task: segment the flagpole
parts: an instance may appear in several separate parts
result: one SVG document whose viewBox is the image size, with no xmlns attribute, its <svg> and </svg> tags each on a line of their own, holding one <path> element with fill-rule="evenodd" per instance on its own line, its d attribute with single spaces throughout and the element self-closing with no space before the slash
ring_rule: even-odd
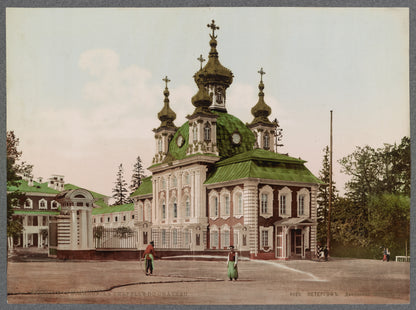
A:
<svg viewBox="0 0 416 310">
<path fill-rule="evenodd" d="M 331 226 L 331 219 L 332 199 L 332 150 L 333 136 L 332 129 L 332 125 L 333 119 L 332 115 L 333 111 L 331 109 L 330 112 L 330 144 L 329 173 L 329 188 L 328 207 L 327 228 L 327 247 L 328 251 L 330 250 L 331 240 L 331 230 L 330 232 Z"/>
</svg>

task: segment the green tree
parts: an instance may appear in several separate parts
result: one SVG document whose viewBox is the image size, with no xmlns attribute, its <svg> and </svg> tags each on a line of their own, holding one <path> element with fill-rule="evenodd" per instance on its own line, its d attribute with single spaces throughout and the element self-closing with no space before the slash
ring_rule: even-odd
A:
<svg viewBox="0 0 416 310">
<path fill-rule="evenodd" d="M 401 255 L 405 255 L 405 245 L 410 237 L 410 197 L 398 194 L 392 194 L 386 193 L 384 194 L 371 196 L 368 204 L 369 210 L 369 217 L 370 237 L 374 245 L 380 247 L 387 247 L 392 250 L 392 254 Z"/>
<path fill-rule="evenodd" d="M 19 138 L 16 137 L 14 131 L 7 131 L 6 143 L 7 149 L 7 188 L 17 188 L 20 184 L 21 179 L 20 175 L 32 176 L 32 170 L 33 166 L 24 162 L 20 163 L 22 152 L 18 150 L 19 142 Z M 18 190 L 11 191 L 7 190 L 7 237 L 18 237 L 22 232 L 23 226 L 20 218 L 12 216 L 14 212 L 13 207 L 25 198 L 24 194 Z"/>
<path fill-rule="evenodd" d="M 352 178 L 346 183 L 346 197 L 337 201 L 334 216 L 334 224 L 336 228 L 334 239 L 344 245 L 364 247 L 375 255 L 381 253 L 380 247 L 385 246 L 401 252 L 409 238 L 410 214 L 410 143 L 409 137 L 404 137 L 399 145 L 384 144 L 381 148 L 375 149 L 369 146 L 359 147 L 351 154 L 341 159 L 342 171 Z"/>
<path fill-rule="evenodd" d="M 124 172 L 122 164 L 120 164 L 119 167 L 115 184 L 115 186 L 113 189 L 113 196 L 111 196 L 115 199 L 115 203 L 112 205 L 122 205 L 130 202 L 128 195 L 128 190 L 126 189 L 127 185 L 127 184 L 124 178 Z"/>
<path fill-rule="evenodd" d="M 131 183 L 130 187 L 131 193 L 135 192 L 138 189 L 142 182 L 142 179 L 145 177 L 143 168 L 140 156 L 138 156 L 134 165 Z"/>
<path fill-rule="evenodd" d="M 324 155 L 322 163 L 322 168 L 319 173 L 319 179 L 326 184 L 320 186 L 318 191 L 317 198 L 318 207 L 317 208 L 317 220 L 318 224 L 317 229 L 317 240 L 322 244 L 326 244 L 327 234 L 327 224 L 329 205 L 329 194 L 330 172 L 329 147 L 327 146 L 323 149 Z M 338 191 L 335 186 L 335 182 L 332 182 L 332 206 L 334 206 L 337 196 Z"/>
</svg>

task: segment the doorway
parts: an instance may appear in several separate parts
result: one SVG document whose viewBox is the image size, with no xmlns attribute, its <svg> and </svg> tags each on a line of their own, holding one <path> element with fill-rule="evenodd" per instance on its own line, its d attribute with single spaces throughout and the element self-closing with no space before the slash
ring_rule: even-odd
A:
<svg viewBox="0 0 416 310">
<path fill-rule="evenodd" d="M 302 257 L 303 255 L 303 249 L 302 230 L 300 229 L 294 229 L 292 230 L 291 231 L 291 256 L 294 257 Z"/>
</svg>

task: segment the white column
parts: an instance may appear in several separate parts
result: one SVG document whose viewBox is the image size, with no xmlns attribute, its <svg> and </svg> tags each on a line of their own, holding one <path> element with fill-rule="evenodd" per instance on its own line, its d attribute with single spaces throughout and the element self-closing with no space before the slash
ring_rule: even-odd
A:
<svg viewBox="0 0 416 310">
<path fill-rule="evenodd" d="M 85 210 L 81 210 L 81 229 L 80 233 L 81 241 L 81 249 L 86 250 L 84 249 L 88 248 L 88 232 L 87 215 L 87 211 Z"/>
<path fill-rule="evenodd" d="M 166 218 L 165 220 L 167 224 L 171 219 L 170 214 L 172 210 L 171 211 L 170 200 L 169 186 L 170 184 L 170 175 L 167 175 L 165 184 L 166 186 L 166 194 L 165 207 L 166 209 L 165 213 Z"/>
<path fill-rule="evenodd" d="M 78 247 L 77 242 L 78 244 L 77 227 L 78 226 L 77 219 L 77 214 L 76 210 L 71 210 L 71 248 L 73 249 L 77 249 Z"/>
<path fill-rule="evenodd" d="M 195 172 L 193 171 L 190 172 L 191 176 L 191 197 L 192 195 L 191 202 L 191 217 L 194 218 L 195 218 L 196 215 L 195 214 L 196 197 L 195 188 Z"/>
<path fill-rule="evenodd" d="M 89 210 L 85 212 L 87 212 L 87 228 L 88 236 L 87 238 L 88 242 L 87 247 L 89 248 L 93 248 L 93 230 L 92 215 L 92 211 L 90 210 Z"/>
<path fill-rule="evenodd" d="M 244 218 L 245 224 L 248 228 L 249 233 L 248 236 L 248 242 L 250 250 L 250 254 L 257 256 L 258 250 L 258 184 L 255 182 L 248 182 L 244 184 L 244 189 L 243 193 L 244 199 Z"/>
<path fill-rule="evenodd" d="M 176 174 L 177 180 L 177 198 L 178 214 L 178 218 L 181 222 L 182 219 L 184 221 L 185 216 L 185 212 L 184 207 L 182 200 L 182 173 L 181 171 Z"/>
<path fill-rule="evenodd" d="M 194 180 L 195 178 L 195 216 L 198 220 L 201 216 L 201 214 L 200 210 L 202 202 L 201 200 L 202 196 L 201 190 L 201 186 L 200 171 L 198 170 L 196 170 Z"/>
<path fill-rule="evenodd" d="M 311 195 L 310 208 L 311 208 L 310 212 L 310 216 L 312 220 L 316 222 L 317 220 L 317 193 L 318 187 L 314 185 L 311 189 Z M 310 233 L 310 247 L 311 253 L 316 251 L 316 242 L 317 226 L 315 225 L 311 226 Z"/>
<path fill-rule="evenodd" d="M 151 218 L 153 219 L 152 222 L 154 223 L 158 223 L 158 211 L 156 205 L 157 207 L 158 199 L 158 194 L 157 196 L 158 190 L 158 181 L 157 179 L 153 179 L 153 192 L 152 206 Z M 145 209 L 144 207 L 144 212 L 146 212 Z"/>
</svg>

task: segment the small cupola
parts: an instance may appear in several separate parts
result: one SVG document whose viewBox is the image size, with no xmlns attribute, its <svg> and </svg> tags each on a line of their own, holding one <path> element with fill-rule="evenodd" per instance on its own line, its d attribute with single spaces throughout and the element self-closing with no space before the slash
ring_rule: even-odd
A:
<svg viewBox="0 0 416 310">
<path fill-rule="evenodd" d="M 258 93 L 259 98 L 257 103 L 251 110 L 251 112 L 254 117 L 253 121 L 248 125 L 254 135 L 256 139 L 255 148 L 259 148 L 267 150 L 274 152 L 277 152 L 277 147 L 282 145 L 277 143 L 281 138 L 281 129 L 278 129 L 279 125 L 276 118 L 272 123 L 268 118 L 271 114 L 271 108 L 265 103 L 264 98 L 264 84 L 262 78 L 265 73 L 262 68 L 258 72 L 261 77 L 259 85 L 259 95 Z"/>
<path fill-rule="evenodd" d="M 167 84 L 170 81 L 167 76 L 162 80 L 166 83 L 166 84 L 165 89 L 163 93 L 165 98 L 164 99 L 164 105 L 162 109 L 158 114 L 158 118 L 161 122 L 159 129 L 162 128 L 173 128 L 177 129 L 173 122 L 176 118 L 176 113 L 170 108 L 169 103 L 169 94 L 170 94 L 168 89 Z"/>
<path fill-rule="evenodd" d="M 250 125 L 258 124 L 259 123 L 268 125 L 272 125 L 272 124 L 268 118 L 268 117 L 271 113 L 271 108 L 265 103 L 264 98 L 264 84 L 262 78 L 262 77 L 265 73 L 262 68 L 257 72 L 261 75 L 261 79 L 258 87 L 259 89 L 259 95 L 258 93 L 259 98 L 257 103 L 251 110 L 251 112 L 254 117 L 254 118 Z"/>
<path fill-rule="evenodd" d="M 156 129 L 153 130 L 155 134 L 156 145 L 155 156 L 153 159 L 153 164 L 161 163 L 165 159 L 169 149 L 169 144 L 177 130 L 177 128 L 173 122 L 176 118 L 176 113 L 170 108 L 169 103 L 169 92 L 167 84 L 170 81 L 167 76 L 163 80 L 165 83 L 165 89 L 163 93 L 165 98 L 164 99 L 164 105 L 162 109 L 158 114 L 158 118 L 161 122 L 160 126 Z"/>
</svg>

